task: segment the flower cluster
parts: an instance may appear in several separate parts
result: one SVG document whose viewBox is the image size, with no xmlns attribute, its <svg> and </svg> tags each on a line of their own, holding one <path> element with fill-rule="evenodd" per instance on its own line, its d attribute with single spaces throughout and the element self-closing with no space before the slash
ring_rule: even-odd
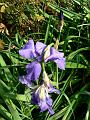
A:
<svg viewBox="0 0 90 120">
<path fill-rule="evenodd" d="M 41 42 L 36 42 L 36 44 L 34 44 L 34 42 L 31 38 L 26 45 L 20 50 L 19 49 L 19 54 L 23 57 L 27 59 L 32 59 L 32 58 L 35 60 L 27 65 L 26 66 L 26 73 L 27 71 L 26 75 L 21 76 L 20 75 L 19 80 L 22 84 L 26 84 L 29 87 L 31 87 L 33 82 L 39 79 L 39 77 L 41 73 L 42 65 L 42 61 L 44 64 L 49 61 L 54 61 L 60 69 L 64 70 L 65 68 L 65 62 L 64 53 L 60 52 L 58 52 L 55 48 L 50 46 L 50 45 L 47 46 Z M 55 92 L 59 94 L 60 93 L 59 90 L 55 89 L 53 85 L 51 83 L 46 72 L 45 71 L 44 69 L 43 72 L 43 78 L 42 82 L 43 81 L 41 85 L 37 88 L 38 89 L 34 91 L 32 95 L 32 102 L 36 104 L 41 108 L 41 112 L 45 111 L 46 110 L 47 110 L 51 113 L 49 114 L 54 114 L 54 112 L 52 108 L 52 100 L 49 94 L 50 93 L 51 93 Z"/>
</svg>

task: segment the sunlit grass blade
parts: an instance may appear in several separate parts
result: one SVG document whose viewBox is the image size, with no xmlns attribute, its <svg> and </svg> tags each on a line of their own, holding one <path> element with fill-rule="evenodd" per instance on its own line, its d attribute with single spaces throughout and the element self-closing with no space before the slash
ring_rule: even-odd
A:
<svg viewBox="0 0 90 120">
<path fill-rule="evenodd" d="M 8 108 L 10 111 L 13 118 L 13 120 L 22 120 L 19 115 L 19 113 L 16 108 L 15 104 L 9 99 L 6 99 L 5 101 L 8 107 Z"/>
<path fill-rule="evenodd" d="M 82 64 L 78 64 L 77 66 L 77 63 L 71 62 L 66 62 L 66 68 L 86 68 L 88 67 Z"/>
<path fill-rule="evenodd" d="M 1 105 L 0 106 L 0 113 L 3 117 L 4 118 L 6 119 L 4 120 L 12 120 L 11 114 L 9 112 L 8 110 L 7 112 L 7 109 L 4 109 L 6 108 Z M 1 119 L 0 118 L 0 120 L 1 120 Z"/>
<path fill-rule="evenodd" d="M 9 80 L 13 80 L 13 77 L 9 69 L 7 68 L 3 68 L 3 66 L 7 66 L 2 56 L 0 54 L 0 63 L 3 69 L 4 69 L 5 75 L 8 81 Z"/>
</svg>

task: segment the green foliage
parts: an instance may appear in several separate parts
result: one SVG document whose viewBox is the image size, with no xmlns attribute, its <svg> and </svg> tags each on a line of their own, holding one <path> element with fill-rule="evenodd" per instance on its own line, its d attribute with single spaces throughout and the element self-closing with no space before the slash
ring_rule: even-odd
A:
<svg viewBox="0 0 90 120">
<path fill-rule="evenodd" d="M 89 0 L 60 0 L 62 1 L 56 0 L 11 0 L 1 0 L 0 7 L 0 23 L 3 23 L 5 25 L 3 29 L 0 25 L 0 41 L 3 40 L 4 46 L 0 43 L 0 101 L 0 120 L 40 120 L 38 119 L 45 120 L 90 120 L 90 81 L 89 83 L 90 75 L 90 18 L 90 4 Z M 20 83 L 19 84 L 18 75 L 25 73 L 24 69 L 26 64 L 30 62 L 30 61 L 23 58 L 18 54 L 18 50 L 26 43 L 29 38 L 33 38 L 36 43 L 37 40 L 47 44 L 54 43 L 57 38 L 58 40 L 59 32 L 58 28 L 60 25 L 60 21 L 58 17 L 60 10 L 62 10 L 64 14 L 64 26 L 61 33 L 60 37 L 59 46 L 59 51 L 63 51 L 65 53 L 66 61 L 66 67 L 65 71 L 58 70 L 58 86 L 61 93 L 58 97 L 56 94 L 52 95 L 53 103 L 53 107 L 55 114 L 51 117 L 48 112 L 40 113 L 39 108 L 31 103 L 31 93 L 30 89 Z M 51 79 L 53 84 L 57 86 L 56 77 L 56 66 L 54 66 L 54 63 L 48 63 L 46 69 L 47 72 Z"/>
</svg>

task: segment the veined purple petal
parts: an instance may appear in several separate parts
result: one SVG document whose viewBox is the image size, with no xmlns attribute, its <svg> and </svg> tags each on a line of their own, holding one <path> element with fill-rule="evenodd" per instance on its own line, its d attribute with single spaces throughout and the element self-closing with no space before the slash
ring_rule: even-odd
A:
<svg viewBox="0 0 90 120">
<path fill-rule="evenodd" d="M 23 84 L 27 85 L 29 87 L 33 86 L 32 85 L 32 84 L 27 75 L 25 76 L 19 76 L 19 81 Z"/>
<path fill-rule="evenodd" d="M 42 62 L 43 56 L 41 55 L 39 56 L 37 56 L 36 59 L 38 62 Z"/>
<path fill-rule="evenodd" d="M 46 111 L 44 110 L 48 110 L 51 115 L 55 114 L 54 113 L 54 112 L 51 106 L 52 106 L 52 99 L 50 97 L 44 101 L 41 100 L 39 104 L 39 106 L 41 110 L 41 112 Z"/>
<path fill-rule="evenodd" d="M 50 51 L 50 55 L 45 61 L 45 62 L 50 61 L 57 60 L 55 59 L 63 58 L 64 57 L 64 53 L 63 52 L 59 52 L 53 47 L 51 47 Z"/>
<path fill-rule="evenodd" d="M 35 94 L 35 91 L 32 95 L 31 101 L 33 102 L 31 103 L 38 104 L 39 100 L 39 95 L 37 94 Z"/>
<path fill-rule="evenodd" d="M 41 66 L 39 62 L 35 61 L 27 65 L 26 66 L 27 74 L 30 80 L 33 81 L 37 80 L 39 78 L 41 71 Z"/>
<path fill-rule="evenodd" d="M 49 88 L 49 90 L 48 88 L 49 93 L 54 93 L 52 92 L 59 94 L 60 94 L 60 91 L 58 89 L 54 88 L 54 87 L 51 83 Z"/>
<path fill-rule="evenodd" d="M 32 95 L 32 100 L 31 98 L 32 102 L 33 103 L 34 103 L 38 105 L 40 107 L 41 111 L 42 112 L 46 110 L 48 110 L 52 116 L 53 113 L 54 115 L 54 110 L 53 112 L 51 105 L 52 107 L 52 102 L 53 102 L 49 95 L 48 94 L 48 90 L 44 85 L 43 83 L 39 88 L 38 86 L 38 88 Z"/>
<path fill-rule="evenodd" d="M 60 69 L 65 70 L 65 58 L 61 58 L 61 59 L 54 60 L 55 64 L 56 63 Z"/>
<path fill-rule="evenodd" d="M 19 54 L 23 57 L 27 59 L 33 58 L 36 57 L 35 51 L 34 42 L 33 40 L 29 40 L 27 44 L 20 50 L 19 49 Z"/>
<path fill-rule="evenodd" d="M 55 114 L 54 113 L 53 109 L 51 108 L 53 107 L 49 107 L 48 110 L 51 115 Z"/>
<path fill-rule="evenodd" d="M 38 104 L 41 110 L 41 112 L 42 112 L 48 109 L 48 105 L 47 105 L 46 101 L 42 100 L 40 100 L 39 104 Z"/>
<path fill-rule="evenodd" d="M 37 42 L 35 47 L 36 53 L 38 53 L 40 56 L 44 50 L 46 46 L 46 45 L 41 42 Z"/>
<path fill-rule="evenodd" d="M 52 102 L 53 102 L 51 98 L 50 97 L 46 97 L 47 104 L 50 106 L 52 106 Z"/>
<path fill-rule="evenodd" d="M 52 106 L 52 100 L 49 96 L 47 100 L 47 98 L 44 100 L 40 100 L 39 104 L 38 104 L 41 110 L 41 112 L 42 112 L 46 110 L 48 110 L 52 116 L 54 113 L 54 112 L 51 106 Z"/>
</svg>

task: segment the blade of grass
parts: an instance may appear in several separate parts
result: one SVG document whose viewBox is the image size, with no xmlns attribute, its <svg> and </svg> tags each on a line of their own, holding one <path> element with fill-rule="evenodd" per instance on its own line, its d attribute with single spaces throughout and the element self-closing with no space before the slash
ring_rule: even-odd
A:
<svg viewBox="0 0 90 120">
<path fill-rule="evenodd" d="M 8 81 L 13 79 L 13 76 L 8 68 L 3 68 L 3 66 L 7 66 L 2 56 L 0 54 L 0 63 L 3 69 L 4 69 L 5 75 Z"/>
<path fill-rule="evenodd" d="M 46 45 L 48 37 L 50 28 L 50 24 L 51 18 L 50 16 L 49 19 L 46 32 L 45 36 L 45 40 L 44 42 Z"/>
<path fill-rule="evenodd" d="M 19 117 L 19 112 L 17 110 L 15 105 L 10 99 L 6 99 L 5 101 L 10 111 L 13 118 L 13 120 L 22 120 L 20 116 Z"/>
<path fill-rule="evenodd" d="M 5 109 L 1 104 L 0 106 L 0 113 L 5 119 L 6 120 L 12 120 L 11 114 L 6 110 L 8 109 Z"/>
<path fill-rule="evenodd" d="M 71 62 L 66 62 L 66 68 L 86 68 L 88 67 L 82 64 L 78 64 L 78 65 L 77 67 L 77 63 Z"/>
<path fill-rule="evenodd" d="M 86 50 L 90 50 L 90 48 L 88 47 L 84 47 L 86 48 L 81 48 L 71 53 L 67 56 L 67 60 L 71 60 L 79 53 Z"/>
</svg>

